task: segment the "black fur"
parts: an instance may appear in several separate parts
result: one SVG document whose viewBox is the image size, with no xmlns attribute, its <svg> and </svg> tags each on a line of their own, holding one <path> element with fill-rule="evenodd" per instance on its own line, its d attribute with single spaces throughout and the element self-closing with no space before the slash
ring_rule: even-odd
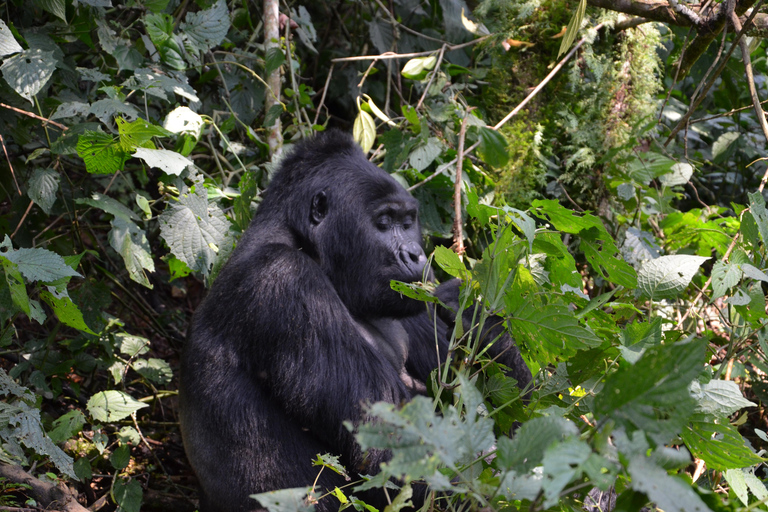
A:
<svg viewBox="0 0 768 512">
<path fill-rule="evenodd" d="M 389 453 L 377 450 L 364 455 L 343 422 L 366 422 L 363 404 L 379 400 L 399 404 L 410 399 L 416 388 L 408 380 L 428 381 L 430 372 L 444 359 L 448 343 L 447 323 L 437 319 L 440 353 L 436 355 L 433 322 L 423 304 L 400 296 L 390 288 L 390 280 L 421 281 L 425 263 L 417 212 L 418 203 L 387 173 L 370 163 L 348 135 L 332 131 L 297 145 L 282 162 L 252 222 L 194 316 L 182 360 L 180 393 L 182 433 L 187 454 L 201 485 L 200 512 L 249 510 L 259 508 L 249 494 L 313 484 L 319 469 L 310 463 L 320 453 L 336 454 L 351 472 L 375 473 Z M 522 387 L 530 381 L 530 373 L 507 335 L 492 349 L 496 354 L 507 349 L 498 360 L 509 366 Z M 327 469 L 319 479 L 320 491 L 348 483 Z M 458 285 L 450 282 L 438 288 L 438 295 L 449 303 L 458 301 Z M 383 510 L 385 496 L 371 492 L 360 497 Z M 335 498 L 324 498 L 316 508 L 321 512 L 339 509 Z"/>
</svg>

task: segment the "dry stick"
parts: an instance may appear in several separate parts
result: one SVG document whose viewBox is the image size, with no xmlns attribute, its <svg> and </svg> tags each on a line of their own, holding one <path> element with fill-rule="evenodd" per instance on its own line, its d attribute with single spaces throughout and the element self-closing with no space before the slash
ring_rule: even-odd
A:
<svg viewBox="0 0 768 512">
<path fill-rule="evenodd" d="M 17 233 L 22 225 L 23 225 L 26 218 L 31 210 L 32 206 L 35 203 L 31 200 L 26 210 L 18 224 L 16 228 L 10 236 L 11 239 L 14 238 Z"/>
<path fill-rule="evenodd" d="M 514 109 L 506 116 L 494 126 L 490 129 L 497 130 L 509 121 L 513 117 L 536 95 L 540 92 L 543 88 L 560 70 L 567 62 L 586 41 L 588 37 L 584 36 L 552 70 L 532 92 Z M 457 158 L 447 164 L 442 166 L 434 173 L 422 181 L 408 188 L 407 191 L 412 191 L 435 178 L 456 162 Z M 477 141 L 464 151 L 467 155 L 479 146 L 480 142 Z M 599 23 L 593 30 L 598 30 L 603 27 L 606 23 Z M 448 50 L 452 50 L 449 46 Z"/>
<path fill-rule="evenodd" d="M 7 161 L 15 184 L 19 195 L 21 196 L 23 195 L 21 191 L 17 180 L 15 174 L 13 167 L 6 148 L 2 134 L 0 134 L 0 145 L 2 145 L 3 151 L 5 155 Z"/>
<path fill-rule="evenodd" d="M 411 53 L 399 54 L 392 52 L 387 52 L 377 55 L 373 55 L 346 57 L 335 58 L 331 60 L 332 63 L 362 61 L 375 59 L 380 60 L 384 60 L 406 58 L 410 58 L 433 55 L 438 50 L 434 50 L 430 51 L 418 52 Z M 489 35 L 464 43 L 456 45 L 449 45 L 446 47 L 446 51 L 453 51 L 474 45 L 489 38 Z"/>
<path fill-rule="evenodd" d="M 264 0 L 264 25 L 265 57 L 269 54 L 269 50 L 273 48 L 279 48 L 280 44 L 278 0 Z M 279 93 L 281 84 L 280 77 L 280 72 L 279 68 L 272 71 L 268 77 L 268 90 L 273 93 L 265 95 L 265 112 L 268 113 L 271 107 L 280 102 L 274 100 L 279 98 Z M 277 115 L 271 127 L 268 127 L 268 142 L 270 157 L 280 153 L 282 144 L 282 136 L 280 119 Z"/>
<path fill-rule="evenodd" d="M 663 144 L 664 148 L 673 140 L 675 136 L 681 129 L 687 125 L 688 121 L 694 112 L 706 96 L 709 90 L 724 69 L 737 45 L 736 43 L 741 40 L 742 36 L 753 20 L 765 0 L 759 0 L 742 28 L 738 32 L 727 54 L 718 67 L 714 74 L 709 79 L 700 94 L 692 104 L 687 112 L 680 120 L 670 134 L 668 138 Z"/>
<path fill-rule="evenodd" d="M 472 107 L 468 108 L 462 121 L 459 135 L 455 182 L 454 187 L 454 211 L 455 215 L 453 228 L 454 234 L 454 242 L 453 244 L 454 252 L 460 256 L 464 254 L 465 250 L 463 242 L 462 217 L 461 213 L 462 203 L 461 199 L 462 177 L 462 170 L 464 155 L 464 146 L 468 117 L 471 113 Z"/>
<path fill-rule="evenodd" d="M 768 142 L 768 123 L 755 87 L 753 70 L 750 57 L 749 46 L 746 40 L 742 39 L 739 43 L 741 48 L 744 65 L 748 84 L 755 111 L 760 125 L 767 142 Z M 731 12 L 731 20 L 737 30 L 741 30 L 740 21 L 734 12 Z M 758 191 L 762 193 L 768 178 L 768 169 L 767 169 L 759 185 Z"/>
<path fill-rule="evenodd" d="M 43 122 L 44 124 L 47 123 L 51 124 L 59 128 L 65 132 L 68 128 L 68 127 L 59 123 L 30 112 L 2 103 L 0 103 L 0 107 L 8 109 L 23 115 L 37 119 Z"/>
<path fill-rule="evenodd" d="M 322 107 L 323 107 L 331 77 L 332 76 L 334 64 L 332 63 L 330 67 L 328 75 L 323 91 L 320 102 L 316 111 L 316 114 L 313 122 L 313 126 L 317 124 Z"/>
</svg>

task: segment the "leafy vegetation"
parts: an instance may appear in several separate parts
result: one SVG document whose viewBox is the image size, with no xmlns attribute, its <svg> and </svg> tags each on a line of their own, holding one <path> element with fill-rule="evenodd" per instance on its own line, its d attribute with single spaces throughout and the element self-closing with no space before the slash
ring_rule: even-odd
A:
<svg viewBox="0 0 768 512">
<path fill-rule="evenodd" d="M 456 325 L 449 362 L 433 375 L 429 395 L 401 407 L 372 404 L 378 424 L 359 427 L 360 445 L 392 450 L 392 460 L 362 486 L 390 486 L 393 512 L 407 504 L 416 482 L 429 482 L 438 509 L 596 510 L 612 502 L 623 512 L 651 505 L 668 512 L 766 509 L 765 464 L 768 336 L 765 291 L 768 286 L 768 213 L 765 202 L 765 138 L 752 99 L 766 97 L 765 41 L 756 37 L 738 43 L 734 26 L 691 63 L 685 58 L 686 30 L 669 23 L 643 23 L 581 1 L 485 0 L 470 8 L 459 0 L 292 2 L 280 6 L 280 40 L 265 41 L 264 5 L 252 2 L 151 0 L 113 4 L 110 0 L 10 2 L 0 3 L 0 187 L 0 265 L 0 506 L 46 508 L 36 489 L 65 481 L 85 506 L 123 510 L 194 510 L 195 488 L 181 448 L 175 406 L 178 356 L 190 314 L 248 224 L 284 145 L 335 125 L 354 133 L 373 161 L 395 176 L 421 203 L 421 220 L 440 278 L 463 278 L 463 307 L 474 301 L 485 306 L 471 329 Z M 501 317 L 536 377 L 524 392 L 478 349 L 480 327 Z M 272 512 L 305 509 L 317 498 L 364 510 L 346 487 L 323 497 L 309 489 L 279 491 L 258 497 Z M 392 284 L 403 293 L 429 301 L 428 285 Z M 345 471 L 332 456 L 318 454 L 318 471 Z M 266 85 L 277 75 L 279 91 Z"/>
</svg>

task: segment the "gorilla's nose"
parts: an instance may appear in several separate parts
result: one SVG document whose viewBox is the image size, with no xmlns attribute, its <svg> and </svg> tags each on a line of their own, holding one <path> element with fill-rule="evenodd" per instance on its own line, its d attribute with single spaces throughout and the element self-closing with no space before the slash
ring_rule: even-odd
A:
<svg viewBox="0 0 768 512">
<path fill-rule="evenodd" d="M 405 268 L 412 273 L 420 275 L 422 272 L 427 260 L 423 250 L 419 243 L 412 242 L 401 244 L 399 251 L 399 257 L 401 262 Z"/>
</svg>

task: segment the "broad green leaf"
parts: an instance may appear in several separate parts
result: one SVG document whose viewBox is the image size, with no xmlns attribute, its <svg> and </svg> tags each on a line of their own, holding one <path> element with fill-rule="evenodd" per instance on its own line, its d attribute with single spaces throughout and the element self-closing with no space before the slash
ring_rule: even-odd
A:
<svg viewBox="0 0 768 512">
<path fill-rule="evenodd" d="M 694 421 L 682 431 L 681 436 L 688 448 L 694 456 L 705 461 L 709 469 L 720 470 L 742 468 L 765 462 L 765 459 L 758 456 L 747 447 L 743 438 L 736 428 L 730 425 L 699 421 Z"/>
<path fill-rule="evenodd" d="M 630 288 L 637 286 L 638 279 L 636 271 L 626 262 L 616 256 L 619 252 L 611 236 L 601 230 L 589 229 L 591 230 L 581 232 L 582 239 L 580 245 L 588 261 L 599 274 L 613 283 Z"/>
<path fill-rule="evenodd" d="M 0 20 L 0 57 L 2 57 L 23 51 L 23 48 L 19 45 L 10 29 L 3 20 Z"/>
<path fill-rule="evenodd" d="M 521 473 L 526 472 L 541 464 L 548 448 L 562 442 L 568 438 L 579 436 L 578 428 L 569 420 L 555 416 L 544 416 L 532 419 L 524 424 L 516 431 L 513 440 L 506 437 L 499 437 L 497 447 L 497 465 L 501 468 L 513 469 Z"/>
<path fill-rule="evenodd" d="M 36 4 L 57 17 L 66 23 L 67 22 L 66 13 L 66 0 L 36 0 Z"/>
<path fill-rule="evenodd" d="M 185 75 L 176 74 L 172 77 L 148 68 L 139 68 L 134 71 L 134 79 L 138 80 L 139 86 L 136 90 L 141 90 L 147 93 L 167 101 L 174 101 L 176 94 L 192 102 L 198 102 L 199 98 L 195 90 L 188 84 Z M 176 47 L 175 39 L 171 37 L 162 48 L 165 50 L 162 56 L 164 61 L 170 60 L 172 49 Z M 180 66 L 174 65 L 175 70 Z M 180 67 L 183 69 L 184 65 Z"/>
<path fill-rule="evenodd" d="M 409 156 L 409 164 L 415 169 L 420 172 L 427 168 L 441 153 L 443 149 L 443 145 L 439 139 L 435 137 L 430 137 L 427 142 L 416 147 L 412 151 Z"/>
<path fill-rule="evenodd" d="M 267 50 L 265 62 L 265 71 L 264 73 L 267 77 L 285 63 L 285 55 L 281 48 L 277 47 L 272 47 Z"/>
<path fill-rule="evenodd" d="M 114 491 L 115 500 L 118 505 L 117 512 L 140 512 L 143 496 L 143 492 L 141 484 L 135 478 L 128 481 L 119 480 L 115 482 Z"/>
<path fill-rule="evenodd" d="M 411 59 L 406 63 L 401 72 L 402 75 L 406 78 L 419 80 L 425 77 L 427 71 L 433 69 L 438 58 L 434 56 L 429 56 L 427 57 L 420 57 Z"/>
<path fill-rule="evenodd" d="M 127 152 L 132 152 L 137 148 L 145 148 L 154 149 L 155 147 L 151 141 L 152 137 L 166 137 L 172 134 L 160 126 L 154 125 L 140 118 L 136 119 L 130 123 L 121 117 L 116 117 L 115 122 L 118 128 L 120 143 L 122 149 Z"/>
<path fill-rule="evenodd" d="M 629 169 L 630 177 L 637 183 L 648 185 L 654 179 L 664 175 L 672 171 L 672 168 L 678 163 L 673 160 L 663 155 L 649 151 L 649 152 L 639 154 L 636 159 L 632 160 L 629 165 Z"/>
<path fill-rule="evenodd" d="M 436 246 L 434 253 L 434 257 L 435 261 L 445 272 L 454 277 L 465 279 L 469 278 L 469 272 L 459 256 L 454 251 L 442 246 Z"/>
<path fill-rule="evenodd" d="M 366 155 L 371 149 L 374 143 L 376 136 L 376 128 L 372 117 L 367 112 L 360 110 L 354 122 L 353 129 L 353 135 L 354 139 L 361 147 Z"/>
<path fill-rule="evenodd" d="M 690 179 L 693 173 L 694 169 L 689 163 L 676 163 L 671 168 L 671 172 L 660 176 L 659 181 L 665 186 L 669 187 L 681 185 L 685 185 Z"/>
<path fill-rule="evenodd" d="M 705 257 L 688 255 L 671 255 L 660 257 L 645 263 L 638 273 L 638 290 L 645 296 L 653 300 L 668 299 L 674 299 L 687 288 L 691 280 L 703 263 L 710 258 Z"/>
<path fill-rule="evenodd" d="M 747 262 L 738 266 L 747 278 L 765 282 L 768 282 L 768 276 L 763 272 Z"/>
<path fill-rule="evenodd" d="M 738 265 L 721 261 L 717 261 L 714 265 L 711 273 L 713 294 L 712 299 L 716 299 L 725 295 L 729 289 L 741 282 L 742 272 Z"/>
<path fill-rule="evenodd" d="M 130 358 L 134 358 L 139 355 L 146 354 L 149 350 L 150 341 L 148 339 L 138 336 L 125 333 L 114 334 L 115 346 L 120 352 Z"/>
<path fill-rule="evenodd" d="M 730 150 L 733 146 L 735 142 L 739 139 L 740 135 L 739 131 L 729 131 L 722 134 L 715 142 L 712 148 L 712 159 L 716 162 L 720 162 L 729 156 L 731 152 Z"/>
<path fill-rule="evenodd" d="M 485 162 L 495 168 L 502 168 L 508 163 L 509 157 L 507 150 L 507 142 L 503 135 L 497 131 L 484 127 L 479 127 L 479 138 L 480 144 L 477 151 L 480 158 Z"/>
<path fill-rule="evenodd" d="M 80 432 L 87 421 L 83 413 L 79 409 L 74 409 L 59 417 L 53 421 L 53 429 L 49 432 L 49 436 L 53 442 L 58 444 L 64 442 Z"/>
<path fill-rule="evenodd" d="M 29 406 L 18 400 L 15 404 L 21 406 L 21 411 L 10 418 L 9 425 L 12 429 L 10 437 L 17 440 L 40 455 L 47 456 L 60 472 L 72 478 L 76 478 L 74 471 L 72 458 L 61 450 L 44 432 L 40 416 L 40 410 Z"/>
<path fill-rule="evenodd" d="M 166 241 L 173 255 L 183 262 L 192 270 L 207 275 L 216 258 L 217 251 L 229 230 L 229 223 L 220 207 L 214 203 L 208 203 L 206 188 L 198 181 L 194 191 L 190 191 L 180 197 L 178 203 L 170 203 L 168 207 L 159 217 L 162 238 Z"/>
<path fill-rule="evenodd" d="M 27 193 L 31 200 L 37 204 L 46 214 L 50 214 L 53 205 L 56 199 L 56 194 L 58 190 L 60 178 L 59 173 L 51 169 L 36 168 L 33 173 L 28 183 L 28 188 Z"/>
<path fill-rule="evenodd" d="M 56 68 L 56 60 L 53 52 L 36 48 L 23 51 L 5 60 L 0 67 L 5 80 L 18 94 L 33 103 L 32 97 L 36 95 L 46 84 L 53 74 Z"/>
<path fill-rule="evenodd" d="M 122 257 L 131 279 L 150 289 L 154 288 L 144 271 L 154 272 L 155 268 L 145 231 L 132 222 L 121 217 L 115 217 L 111 222 L 112 228 L 109 233 L 108 237 L 110 244 Z"/>
<path fill-rule="evenodd" d="M 433 295 L 426 286 L 420 283 L 406 283 L 392 280 L 390 283 L 391 288 L 402 295 L 419 301 L 426 302 L 438 303 L 439 299 Z M 431 288 L 434 285 L 430 285 Z"/>
<path fill-rule="evenodd" d="M 312 487 L 304 487 L 302 488 L 292 488 L 258 494 L 249 495 L 250 497 L 258 501 L 261 506 L 271 512 L 313 512 L 315 507 L 308 503 L 307 496 L 310 496 L 316 500 L 318 494 L 311 492 Z"/>
<path fill-rule="evenodd" d="M 77 199 L 74 201 L 78 204 L 85 204 L 102 210 L 107 213 L 112 215 L 116 218 L 120 218 L 126 221 L 132 221 L 139 220 L 139 216 L 130 209 L 118 201 L 110 197 L 97 192 L 94 192 L 90 198 Z"/>
<path fill-rule="evenodd" d="M 697 381 L 692 382 L 690 390 L 692 396 L 697 402 L 697 411 L 725 418 L 746 407 L 755 407 L 756 404 L 744 398 L 738 385 L 734 381 L 712 380 L 705 384 L 701 384 Z"/>
<path fill-rule="evenodd" d="M 750 211 L 744 211 L 742 217 L 740 227 L 740 231 L 746 242 L 752 245 L 756 250 L 759 246 L 759 241 L 760 233 L 754 217 Z"/>
<path fill-rule="evenodd" d="M 726 479 L 731 489 L 745 506 L 749 505 L 748 489 L 745 477 L 745 474 L 742 469 L 729 469 L 723 472 L 723 475 Z"/>
<path fill-rule="evenodd" d="M 206 52 L 218 45 L 223 41 L 226 36 L 230 26 L 230 19 L 226 1 L 224 0 L 218 0 L 211 8 L 194 13 L 187 13 L 184 23 L 181 23 L 180 29 L 198 52 Z"/>
<path fill-rule="evenodd" d="M 657 507 L 665 512 L 710 512 L 710 510 L 688 483 L 680 478 L 669 475 L 666 470 L 656 465 L 650 460 L 642 455 L 630 458 L 628 469 L 631 479 L 631 487 L 635 490 L 645 493 L 648 497 Z"/>
<path fill-rule="evenodd" d="M 126 160 L 131 156 L 122 149 L 118 142 L 111 136 L 101 132 L 87 131 L 78 137 L 77 148 L 77 153 L 84 160 L 87 172 L 97 174 L 112 174 L 122 169 Z"/>
<path fill-rule="evenodd" d="M 62 278 L 71 277 L 83 277 L 70 267 L 61 256 L 55 253 L 44 249 L 36 248 L 34 249 L 22 248 L 15 250 L 11 249 L 11 241 L 7 234 L 5 239 L 0 245 L 0 254 L 17 265 L 19 270 L 28 281 L 40 281 L 48 283 Z"/>
<path fill-rule="evenodd" d="M 649 347 L 638 361 L 632 366 L 622 366 L 607 378 L 602 392 L 596 395 L 594 403 L 597 418 L 610 417 L 629 432 L 638 429 L 644 430 L 660 444 L 664 444 L 677 434 L 693 411 L 694 402 L 689 393 L 688 389 L 691 382 L 702 370 L 702 365 L 706 357 L 706 344 L 703 340 L 690 342 Z"/>
<path fill-rule="evenodd" d="M 576 10 L 567 27 L 566 32 L 561 43 L 558 53 L 558 58 L 568 50 L 576 39 L 578 32 L 581 27 L 585 15 L 587 4 L 587 0 L 580 0 Z"/>
<path fill-rule="evenodd" d="M 765 200 L 760 192 L 749 193 L 750 203 L 750 211 L 755 222 L 759 233 L 764 245 L 768 246 L 768 212 L 765 206 Z"/>
<path fill-rule="evenodd" d="M 656 317 L 650 322 L 637 322 L 628 324 L 622 332 L 621 341 L 622 345 L 619 348 L 624 359 L 632 364 L 636 363 L 648 347 L 660 345 L 662 337 L 661 317 Z"/>
<path fill-rule="evenodd" d="M 145 220 L 148 220 L 152 218 L 152 212 L 149 203 L 148 199 L 143 195 L 137 192 L 135 197 L 137 205 L 138 205 L 145 215 Z"/>
<path fill-rule="evenodd" d="M 22 276 L 16 264 L 4 257 L 0 255 L 0 263 L 4 272 L 6 284 L 8 285 L 12 302 L 22 310 L 25 314 L 30 315 L 30 302 L 26 290 L 26 286 Z"/>
<path fill-rule="evenodd" d="M 170 365 L 164 360 L 157 358 L 150 358 L 146 360 L 142 359 L 135 360 L 132 364 L 133 369 L 142 376 L 155 384 L 165 385 L 171 382 L 173 375 Z"/>
<path fill-rule="evenodd" d="M 133 413 L 143 408 L 148 407 L 148 405 L 138 401 L 126 393 L 115 390 L 109 390 L 96 393 L 87 401 L 87 408 L 92 417 L 96 420 L 102 422 L 111 422 L 118 421 L 129 416 Z"/>
<path fill-rule="evenodd" d="M 130 461 L 130 448 L 127 444 L 123 444 L 114 449 L 109 458 L 111 464 L 116 470 L 121 470 L 127 467 Z"/>
<path fill-rule="evenodd" d="M 82 313 L 69 297 L 65 296 L 57 296 L 50 291 L 53 287 L 49 287 L 49 291 L 40 291 L 40 298 L 50 306 L 59 320 L 66 325 L 91 334 L 95 334 L 85 323 Z"/>
<path fill-rule="evenodd" d="M 178 134 L 185 133 L 190 134 L 196 137 L 200 136 L 204 122 L 202 117 L 187 107 L 180 106 L 168 113 L 162 127 L 170 132 Z"/>
<path fill-rule="evenodd" d="M 151 149 L 138 147 L 132 155 L 145 161 L 149 167 L 155 167 L 159 168 L 167 174 L 179 176 L 187 167 L 195 165 L 192 161 L 176 152 L 163 149 Z"/>
<path fill-rule="evenodd" d="M 104 98 L 93 103 L 88 110 L 88 113 L 92 114 L 98 118 L 103 123 L 107 125 L 111 124 L 112 119 L 119 114 L 126 118 L 135 120 L 139 118 L 139 111 L 131 104 L 117 98 Z"/>
<path fill-rule="evenodd" d="M 602 339 L 589 329 L 581 325 L 573 312 L 566 305 L 551 304 L 538 306 L 529 299 L 516 308 L 507 321 L 510 330 L 516 339 L 522 339 L 531 347 L 540 347 L 544 352 L 553 356 L 572 356 L 576 351 L 598 346 L 602 344 Z"/>
</svg>

